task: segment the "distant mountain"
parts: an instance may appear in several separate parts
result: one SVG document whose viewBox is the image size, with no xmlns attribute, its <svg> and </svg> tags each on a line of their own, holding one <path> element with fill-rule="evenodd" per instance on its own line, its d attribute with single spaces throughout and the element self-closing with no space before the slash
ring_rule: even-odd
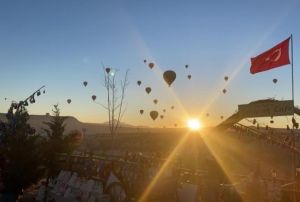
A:
<svg viewBox="0 0 300 202">
<path fill-rule="evenodd" d="M 109 133 L 109 131 L 108 122 L 102 123 L 87 123 L 81 122 L 77 119 L 76 118 L 71 116 L 67 116 L 65 122 L 66 127 L 64 132 L 68 133 L 72 131 L 73 130 L 77 130 L 81 131 L 85 130 L 86 135 L 87 134 L 108 133 Z M 30 119 L 29 119 L 28 123 L 37 130 L 38 133 L 43 134 L 44 134 L 43 128 L 49 128 L 43 123 L 51 121 L 52 116 L 48 115 L 30 115 Z M 120 132 L 125 132 L 136 131 L 138 127 L 129 124 L 123 123 L 121 123 Z M 7 121 L 6 117 L 4 113 L 0 113 L 0 120 L 5 121 Z"/>
<path fill-rule="evenodd" d="M 135 128 L 138 126 L 134 126 L 130 124 L 124 123 L 126 122 L 121 122 L 120 126 L 121 124 L 121 127 Z M 102 125 L 106 126 L 110 125 L 109 124 L 108 120 L 107 122 L 102 123 Z M 117 120 L 114 121 L 117 122 Z"/>
</svg>

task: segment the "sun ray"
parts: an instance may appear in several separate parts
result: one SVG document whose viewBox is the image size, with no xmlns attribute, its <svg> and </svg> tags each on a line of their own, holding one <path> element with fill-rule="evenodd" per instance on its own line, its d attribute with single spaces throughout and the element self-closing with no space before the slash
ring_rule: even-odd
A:
<svg viewBox="0 0 300 202">
<path fill-rule="evenodd" d="M 266 32 L 260 38 L 252 47 L 244 57 L 240 59 L 239 63 L 238 64 L 230 74 L 228 74 L 230 79 L 226 82 L 220 81 L 218 85 L 217 86 L 216 91 L 212 92 L 211 97 L 203 108 L 201 115 L 206 113 L 214 103 L 220 96 L 222 94 L 221 89 L 225 89 L 233 80 L 240 72 L 245 65 L 249 62 L 249 58 L 251 58 L 263 43 L 264 41 L 270 37 L 273 32 L 280 24 L 283 19 L 288 15 L 288 11 L 293 7 L 290 6 L 285 8 L 285 12 L 282 12 L 280 18 L 267 28 Z"/>
<path fill-rule="evenodd" d="M 156 76 L 159 80 L 163 89 L 164 90 L 171 94 L 175 103 L 176 107 L 176 109 L 180 112 L 178 117 L 189 117 L 189 116 L 183 105 L 181 101 L 178 97 L 173 87 L 168 87 L 164 80 L 163 79 L 163 74 L 164 70 L 161 69 L 159 61 L 157 60 L 151 52 L 142 36 L 141 35 L 138 31 L 137 27 L 130 21 L 130 26 L 132 27 L 131 32 L 137 44 L 138 48 L 141 51 L 138 51 L 144 55 L 141 56 L 145 57 L 155 63 L 155 67 L 151 70 Z M 176 81 L 175 79 L 175 84 L 172 85 L 176 85 Z"/>
<path fill-rule="evenodd" d="M 218 137 L 220 135 L 216 133 L 211 131 L 211 133 L 203 135 L 203 141 L 213 156 L 217 163 L 220 167 L 227 178 L 230 182 L 230 183 L 234 183 L 236 181 L 235 177 L 232 172 L 230 172 L 229 166 L 221 157 L 221 152 L 217 150 L 219 148 L 217 144 L 216 144 L 218 141 Z M 246 199 L 241 195 L 239 195 L 243 201 L 246 201 Z M 224 143 L 223 141 L 222 143 Z"/>
<path fill-rule="evenodd" d="M 149 184 L 143 193 L 138 201 L 140 202 L 144 202 L 148 200 L 147 199 L 149 195 L 158 181 L 158 180 L 162 175 L 163 173 L 168 167 L 174 158 L 174 157 L 179 149 L 180 150 L 183 145 L 186 141 L 188 136 L 189 136 L 189 133 L 186 133 L 181 139 L 174 149 L 172 151 L 165 161 L 164 162 L 159 170 L 156 175 Z"/>
</svg>

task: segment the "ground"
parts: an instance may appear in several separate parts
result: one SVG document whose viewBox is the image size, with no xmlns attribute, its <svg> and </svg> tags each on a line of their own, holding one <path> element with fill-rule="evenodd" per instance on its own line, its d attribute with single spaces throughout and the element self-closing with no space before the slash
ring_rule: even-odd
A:
<svg viewBox="0 0 300 202">
<path fill-rule="evenodd" d="M 259 167 L 260 171 L 266 176 L 271 176 L 271 170 L 276 170 L 278 178 L 290 179 L 292 172 L 292 156 L 290 152 L 278 146 L 269 144 L 262 140 L 246 136 L 241 137 L 233 131 L 230 130 L 225 133 L 216 133 L 209 131 L 205 131 L 193 133 L 179 129 L 165 132 L 161 131 L 157 132 L 142 131 L 138 131 L 134 133 L 119 134 L 113 141 L 108 135 L 90 135 L 86 136 L 82 145 L 81 149 L 95 153 L 100 154 L 104 153 L 121 155 L 127 152 L 140 152 L 146 155 L 150 155 L 154 153 L 159 153 L 163 158 L 167 158 L 169 154 L 173 151 L 182 139 L 186 136 L 185 140 L 181 147 L 175 151 L 175 157 L 182 161 L 182 166 L 191 169 L 195 169 L 206 170 L 206 161 L 214 157 L 219 163 L 228 173 L 232 173 L 240 175 L 246 175 L 254 171 Z M 110 150 L 113 146 L 113 152 Z"/>
</svg>

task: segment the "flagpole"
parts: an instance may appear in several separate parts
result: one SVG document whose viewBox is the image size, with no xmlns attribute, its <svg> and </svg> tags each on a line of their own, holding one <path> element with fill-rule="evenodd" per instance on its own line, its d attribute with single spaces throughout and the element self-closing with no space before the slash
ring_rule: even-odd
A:
<svg viewBox="0 0 300 202">
<path fill-rule="evenodd" d="M 296 200 L 295 192 L 296 186 L 295 187 L 296 179 L 296 161 L 295 144 L 295 135 L 294 126 L 292 127 L 293 143 L 293 176 L 294 180 L 293 193 L 293 201 L 295 202 Z M 294 103 L 294 76 L 293 59 L 293 37 L 292 33 L 290 37 L 291 39 L 291 64 L 292 88 L 292 95 L 293 107 L 295 106 Z M 293 114 L 293 120 L 294 118 L 294 113 Z M 294 112 L 294 108 L 293 111 Z"/>
<path fill-rule="evenodd" d="M 293 68 L 294 70 L 293 65 L 293 36 L 291 33 L 291 63 L 292 77 L 292 99 L 294 103 L 294 75 Z"/>
</svg>

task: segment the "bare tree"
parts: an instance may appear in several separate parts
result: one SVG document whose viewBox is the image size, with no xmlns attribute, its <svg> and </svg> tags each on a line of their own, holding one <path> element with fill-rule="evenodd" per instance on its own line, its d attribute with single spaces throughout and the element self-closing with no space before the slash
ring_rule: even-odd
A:
<svg viewBox="0 0 300 202">
<path fill-rule="evenodd" d="M 118 81 L 117 76 L 118 70 L 110 68 L 107 68 L 103 67 L 104 75 L 104 86 L 106 90 L 107 94 L 107 104 L 102 106 L 106 109 L 108 113 L 108 117 L 109 129 L 111 137 L 114 138 L 117 132 L 117 131 L 121 125 L 121 121 L 123 116 L 126 109 L 126 106 L 124 105 L 125 95 L 126 90 L 128 85 L 129 85 L 128 80 L 128 74 L 129 70 L 126 70 L 126 72 L 123 80 L 120 80 L 120 84 L 119 87 L 117 83 Z"/>
</svg>

